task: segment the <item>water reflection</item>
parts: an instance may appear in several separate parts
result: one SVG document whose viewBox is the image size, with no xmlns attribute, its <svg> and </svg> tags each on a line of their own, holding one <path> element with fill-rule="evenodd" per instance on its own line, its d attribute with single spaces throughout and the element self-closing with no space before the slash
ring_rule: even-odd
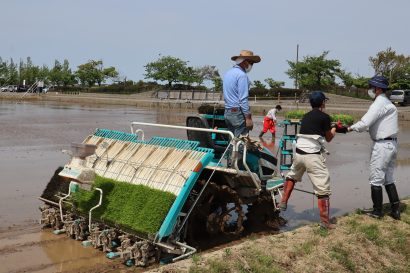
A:
<svg viewBox="0 0 410 273">
<path fill-rule="evenodd" d="M 89 268 L 98 263 L 99 265 L 112 262 L 105 258 L 104 253 L 91 247 L 82 247 L 81 242 L 65 237 L 65 234 L 61 235 L 53 235 L 50 230 L 41 231 L 41 241 L 42 241 L 47 243 L 41 245 L 43 251 L 54 266 L 52 266 L 56 269 L 50 272 L 56 272 L 76 271 L 82 269 Z"/>
<path fill-rule="evenodd" d="M 275 154 L 275 139 L 270 139 L 270 140 L 268 139 L 266 140 L 262 137 L 263 138 L 259 138 L 260 143 L 266 148 L 274 154 Z"/>
</svg>

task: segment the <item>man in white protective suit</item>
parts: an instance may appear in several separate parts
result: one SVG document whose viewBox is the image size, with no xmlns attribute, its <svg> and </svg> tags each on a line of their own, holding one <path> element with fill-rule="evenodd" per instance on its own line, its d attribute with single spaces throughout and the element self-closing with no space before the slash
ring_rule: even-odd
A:
<svg viewBox="0 0 410 273">
<path fill-rule="evenodd" d="M 371 187 L 371 196 L 373 203 L 373 209 L 367 212 L 367 215 L 376 218 L 381 218 L 383 215 L 382 211 L 383 197 L 382 186 L 385 187 L 391 206 L 391 211 L 390 216 L 397 220 L 401 219 L 399 207 L 400 203 L 399 198 L 395 184 L 394 171 L 397 156 L 398 142 L 397 144 L 398 126 L 398 114 L 397 109 L 391 101 L 387 98 L 386 94 L 389 84 L 388 80 L 382 76 L 375 76 L 369 80 L 369 96 L 374 99 L 366 114 L 359 121 L 348 128 L 348 131 L 362 132 L 368 130 L 370 137 L 373 141 L 370 160 L 370 176 L 369 180 Z"/>
</svg>

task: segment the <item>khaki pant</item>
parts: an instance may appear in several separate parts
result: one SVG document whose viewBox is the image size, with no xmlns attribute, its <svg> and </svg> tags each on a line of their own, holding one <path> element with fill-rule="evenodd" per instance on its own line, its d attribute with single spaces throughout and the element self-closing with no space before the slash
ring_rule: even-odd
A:
<svg viewBox="0 0 410 273">
<path fill-rule="evenodd" d="M 331 195 L 330 184 L 330 177 L 328 169 L 325 164 L 326 158 L 321 154 L 310 154 L 302 155 L 296 153 L 290 170 L 286 177 L 294 180 L 295 181 L 301 181 L 303 175 L 306 171 L 313 185 L 314 191 L 317 196 L 326 195 Z"/>
</svg>

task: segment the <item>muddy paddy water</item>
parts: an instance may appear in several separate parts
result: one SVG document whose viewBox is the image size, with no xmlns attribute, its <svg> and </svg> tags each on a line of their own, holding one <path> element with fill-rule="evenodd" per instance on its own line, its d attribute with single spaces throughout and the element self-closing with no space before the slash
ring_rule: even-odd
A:
<svg viewBox="0 0 410 273">
<path fill-rule="evenodd" d="M 58 105 L 50 103 L 39 104 L 0 102 L 0 266 L 0 272 L 59 272 L 63 271 L 74 272 L 118 272 L 127 270 L 117 263 L 104 258 L 104 254 L 90 248 L 85 249 L 76 241 L 53 235 L 48 231 L 41 231 L 37 223 L 41 202 L 37 200 L 56 168 L 65 164 L 69 158 L 60 151 L 69 148 L 71 142 L 80 142 L 97 128 L 104 128 L 129 132 L 131 121 L 184 125 L 187 112 L 176 110 L 138 109 L 131 107 L 83 106 L 75 105 Z M 338 135 L 327 147 L 331 154 L 326 157 L 331 175 L 331 185 L 333 193 L 331 197 L 331 215 L 338 216 L 356 209 L 370 206 L 370 192 L 368 182 L 368 167 L 371 142 L 367 133 L 352 133 L 345 135 Z M 295 191 L 292 196 L 287 211 L 282 215 L 290 221 L 285 229 L 289 229 L 305 223 L 317 222 L 319 218 L 315 199 L 312 195 Z M 396 175 L 398 190 L 401 197 L 410 196 L 410 124 L 401 124 L 399 138 L 399 151 Z M 150 127 L 144 128 L 146 138 L 156 135 L 185 138 L 186 133 L 182 131 L 157 129 Z M 297 183 L 297 188 L 312 191 L 311 183 L 305 175 L 303 183 Z M 273 144 L 266 133 L 266 145 L 276 153 L 278 140 Z M 262 117 L 256 117 L 256 125 L 252 135 L 256 136 L 261 128 Z M 280 138 L 282 129 L 278 128 L 277 138 Z"/>
</svg>

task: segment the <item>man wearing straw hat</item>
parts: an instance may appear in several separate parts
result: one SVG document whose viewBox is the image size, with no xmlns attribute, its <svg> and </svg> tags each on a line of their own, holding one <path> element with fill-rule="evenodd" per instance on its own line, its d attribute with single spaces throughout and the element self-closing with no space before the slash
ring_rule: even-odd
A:
<svg viewBox="0 0 410 273">
<path fill-rule="evenodd" d="M 235 62 L 235 64 L 225 75 L 223 79 L 223 90 L 225 106 L 225 119 L 228 129 L 237 137 L 248 134 L 249 131 L 253 129 L 253 124 L 248 99 L 249 93 L 250 81 L 247 75 L 251 70 L 254 63 L 259 63 L 262 59 L 258 56 L 253 54 L 253 52 L 248 50 L 242 50 L 239 55 L 231 57 L 231 60 Z"/>
</svg>

